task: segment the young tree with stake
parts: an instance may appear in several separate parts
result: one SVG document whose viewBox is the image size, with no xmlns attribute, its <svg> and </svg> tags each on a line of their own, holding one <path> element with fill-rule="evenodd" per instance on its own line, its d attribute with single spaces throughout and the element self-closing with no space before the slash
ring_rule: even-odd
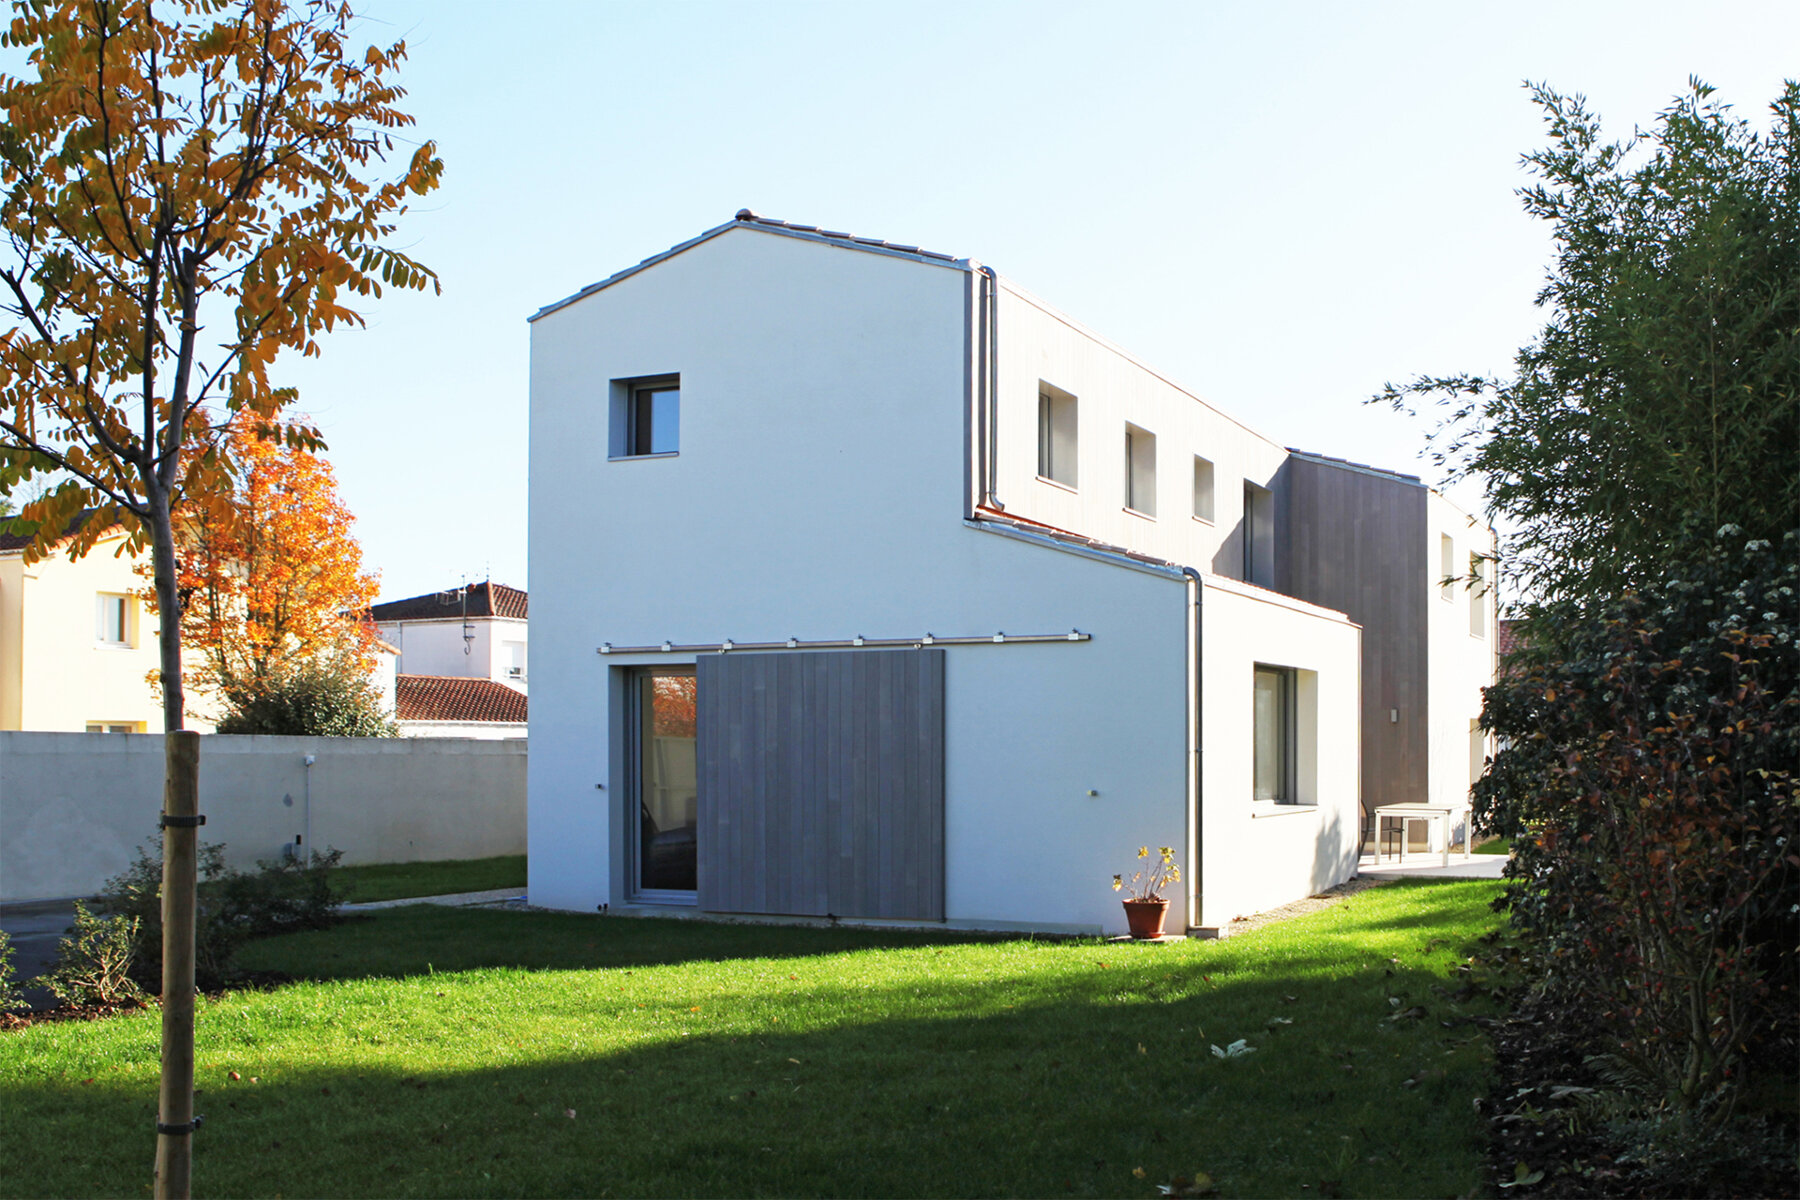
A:
<svg viewBox="0 0 1800 1200">
<path fill-rule="evenodd" d="M 220 431 L 238 414 L 295 445 L 318 446 L 318 431 L 283 415 L 296 396 L 270 375 L 283 349 L 318 354 L 321 334 L 361 320 L 350 303 L 380 295 L 382 286 L 436 289 L 435 275 L 386 243 L 410 201 L 437 186 L 443 168 L 430 141 L 402 151 L 399 132 L 411 124 L 394 79 L 405 45 L 356 47 L 349 7 L 312 0 L 22 0 L 0 42 L 27 51 L 24 74 L 0 79 L 0 408 L 0 495 L 11 495 L 35 476 L 48 475 L 56 485 L 20 512 L 38 538 L 27 554 L 42 558 L 83 508 L 95 511 L 75 533 L 70 553 L 80 555 L 115 522 L 129 531 L 134 549 L 150 548 L 160 626 L 161 686 L 170 757 L 170 799 L 180 779 L 191 781 L 192 735 L 181 736 L 184 704 L 174 515 L 196 499 L 229 489 L 235 464 Z M 158 1193 L 186 1191 L 185 1138 L 159 1137 Z M 191 845 L 183 873 L 175 859 L 194 829 L 171 827 L 164 903 L 193 893 Z M 169 1013 L 184 1006 L 165 959 L 165 1111 L 171 1055 Z M 191 1103 L 191 960 L 186 995 Z M 382 178 L 382 165 L 401 152 L 405 167 Z"/>
</svg>

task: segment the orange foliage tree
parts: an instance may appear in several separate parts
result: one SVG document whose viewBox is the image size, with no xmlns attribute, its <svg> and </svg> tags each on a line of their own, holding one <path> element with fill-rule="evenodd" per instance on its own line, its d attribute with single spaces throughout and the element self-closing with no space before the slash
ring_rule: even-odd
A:
<svg viewBox="0 0 1800 1200">
<path fill-rule="evenodd" d="M 330 463 L 313 451 L 259 436 L 252 422 L 241 419 L 230 428 L 225 441 L 241 475 L 232 494 L 200 507 L 184 522 L 178 556 L 184 642 L 200 656 L 189 669 L 195 687 L 230 695 L 302 669 L 321 667 L 363 674 L 372 666 L 376 631 L 364 616 L 377 595 L 378 575 L 363 570 L 361 548 L 352 534 L 353 516 L 339 499 Z"/>
<path fill-rule="evenodd" d="M 123 524 L 135 550 L 149 547 L 158 609 L 178 613 L 176 513 L 232 486 L 230 423 L 240 413 L 291 445 L 317 447 L 318 431 L 282 414 L 297 396 L 271 377 L 283 349 L 316 355 L 322 333 L 362 320 L 350 305 L 390 287 L 436 287 L 433 273 L 384 243 L 411 199 L 436 187 L 443 167 L 430 141 L 402 151 L 397 133 L 412 123 L 394 79 L 405 45 L 357 46 L 349 7 L 317 0 L 36 0 L 19 5 L 0 42 L 27 50 L 24 76 L 0 75 L 0 250 L 0 329 L 0 496 L 39 474 L 57 481 L 52 491 L 24 505 L 14 528 L 37 534 L 28 555 L 47 555 L 82 508 L 98 510 L 75 536 L 71 553 L 85 553 L 104 529 Z M 162 620 L 159 645 L 165 728 L 183 728 L 182 621 Z M 399 150 L 405 167 L 385 179 L 380 169 Z"/>
</svg>

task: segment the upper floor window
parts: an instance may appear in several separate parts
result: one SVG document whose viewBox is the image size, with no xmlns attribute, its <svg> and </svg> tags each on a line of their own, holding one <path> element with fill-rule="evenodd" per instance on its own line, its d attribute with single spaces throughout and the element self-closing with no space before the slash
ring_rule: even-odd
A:
<svg viewBox="0 0 1800 1200">
<path fill-rule="evenodd" d="M 131 625 L 132 607 L 131 596 L 102 593 L 97 595 L 96 620 L 96 640 L 100 645 L 121 647 L 130 646 L 132 632 Z"/>
<path fill-rule="evenodd" d="M 1440 538 L 1440 597 L 1443 601 L 1450 602 L 1454 600 L 1455 553 L 1454 542 L 1450 535 L 1442 534 Z"/>
<path fill-rule="evenodd" d="M 1037 473 L 1039 477 L 1073 488 L 1078 485 L 1077 462 L 1077 397 L 1047 384 L 1040 383 L 1038 410 L 1038 450 Z"/>
<path fill-rule="evenodd" d="M 1485 637 L 1487 597 L 1486 561 L 1479 554 L 1470 554 L 1469 613 L 1469 629 L 1471 636 Z"/>
<path fill-rule="evenodd" d="M 1214 467 L 1212 462 L 1200 456 L 1195 456 L 1193 476 L 1193 517 L 1211 523 L 1214 519 Z"/>
<path fill-rule="evenodd" d="M 1243 580 L 1261 587 L 1274 588 L 1275 564 L 1275 538 L 1274 495 L 1272 491 L 1246 480 L 1244 484 L 1242 532 L 1243 552 Z"/>
<path fill-rule="evenodd" d="M 1127 423 L 1125 436 L 1126 482 L 1125 507 L 1142 515 L 1154 517 L 1156 512 L 1156 439 L 1154 434 Z"/>
<path fill-rule="evenodd" d="M 678 453 L 681 386 L 678 376 L 659 377 L 614 381 L 613 388 L 610 435 L 610 456 L 614 458 L 643 457 Z"/>
</svg>

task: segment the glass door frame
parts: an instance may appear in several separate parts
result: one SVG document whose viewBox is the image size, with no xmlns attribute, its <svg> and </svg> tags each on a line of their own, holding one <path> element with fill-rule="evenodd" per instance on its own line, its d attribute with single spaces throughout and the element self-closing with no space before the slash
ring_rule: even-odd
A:
<svg viewBox="0 0 1800 1200">
<path fill-rule="evenodd" d="M 643 761 L 645 728 L 644 681 L 658 676 L 697 677 L 697 666 L 688 663 L 634 667 L 626 669 L 624 746 L 626 794 L 625 813 L 625 842 L 628 852 L 629 899 L 635 903 L 691 907 L 697 905 L 697 890 L 646 888 L 642 883 L 644 848 L 643 844 L 644 780 Z"/>
</svg>

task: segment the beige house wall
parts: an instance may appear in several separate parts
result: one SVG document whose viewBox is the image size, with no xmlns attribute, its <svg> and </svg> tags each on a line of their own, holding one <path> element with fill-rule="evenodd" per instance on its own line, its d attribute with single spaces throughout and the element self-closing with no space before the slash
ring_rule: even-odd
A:
<svg viewBox="0 0 1800 1200">
<path fill-rule="evenodd" d="M 126 538 L 116 534 L 103 539 L 82 558 L 72 560 L 60 553 L 27 565 L 18 551 L 0 554 L 0 729 L 81 732 L 96 724 L 127 726 L 130 732 L 162 733 L 162 703 L 150 679 L 157 668 L 160 624 L 142 595 L 149 582 L 133 568 L 137 559 L 123 552 Z M 126 598 L 126 634 L 123 644 L 108 644 L 100 638 L 99 605 L 102 595 Z M 213 724 L 200 706 L 190 702 L 187 726 L 205 731 Z"/>
</svg>

